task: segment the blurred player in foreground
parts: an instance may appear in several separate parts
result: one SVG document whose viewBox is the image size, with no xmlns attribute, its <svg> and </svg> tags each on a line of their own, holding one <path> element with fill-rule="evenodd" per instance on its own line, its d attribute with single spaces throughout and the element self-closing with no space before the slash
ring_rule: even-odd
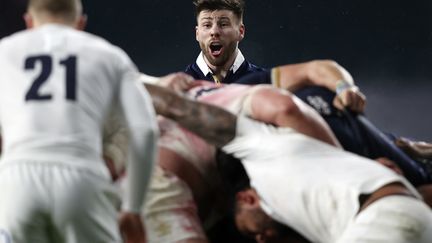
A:
<svg viewBox="0 0 432 243">
<path fill-rule="evenodd" d="M 126 242 L 143 242 L 145 237 L 141 220 L 139 215 L 155 158 L 158 131 L 153 107 L 145 89 L 137 84 L 139 73 L 127 55 L 120 49 L 93 35 L 82 32 L 85 23 L 80 0 L 30 0 L 25 18 L 28 29 L 3 39 L 0 43 L 0 119 L 3 141 L 3 150 L 0 166 L 0 238 L 13 243 L 46 242 L 122 242 L 121 233 L 126 238 Z M 120 216 L 120 231 L 117 219 L 117 197 L 102 157 L 102 125 L 111 109 L 119 109 L 131 133 L 127 189 L 123 210 Z"/>
</svg>

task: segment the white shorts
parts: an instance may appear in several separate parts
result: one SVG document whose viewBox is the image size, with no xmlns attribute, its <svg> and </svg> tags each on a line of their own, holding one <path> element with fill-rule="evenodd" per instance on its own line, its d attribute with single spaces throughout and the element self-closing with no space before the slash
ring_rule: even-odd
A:
<svg viewBox="0 0 432 243">
<path fill-rule="evenodd" d="M 352 223 L 349 225 L 337 243 L 410 243 L 432 243 L 432 212 L 428 206 L 420 200 L 405 196 L 396 196 L 388 196 L 373 203 L 359 213 Z"/>
<path fill-rule="evenodd" d="M 147 198 L 143 214 L 143 219 L 146 226 L 148 243 L 169 243 L 180 242 L 193 239 L 207 240 L 199 218 L 196 205 L 191 191 L 186 183 L 169 171 L 165 171 L 158 166 L 156 166 L 147 196 Z"/>
<path fill-rule="evenodd" d="M 118 202 L 119 198 L 108 178 L 104 178 L 89 171 L 62 164 L 24 161 L 14 161 L 0 166 L 0 243 L 24 243 L 53 242 L 60 243 L 64 242 L 71 243 L 98 242 L 121 242 L 117 221 L 117 211 L 115 206 Z"/>
</svg>

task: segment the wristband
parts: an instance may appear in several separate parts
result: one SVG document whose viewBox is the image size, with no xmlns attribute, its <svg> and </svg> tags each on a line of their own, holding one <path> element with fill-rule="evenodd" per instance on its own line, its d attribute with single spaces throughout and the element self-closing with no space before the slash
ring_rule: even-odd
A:
<svg viewBox="0 0 432 243">
<path fill-rule="evenodd" d="M 280 77 L 280 68 L 278 67 L 276 67 L 271 69 L 271 81 L 273 85 L 274 86 L 278 88 L 281 88 Z"/>
<path fill-rule="evenodd" d="M 345 91 L 346 90 L 356 86 L 344 80 L 340 80 L 338 81 L 337 82 L 336 87 L 336 91 L 335 91 L 337 95 L 338 95 Z"/>
</svg>

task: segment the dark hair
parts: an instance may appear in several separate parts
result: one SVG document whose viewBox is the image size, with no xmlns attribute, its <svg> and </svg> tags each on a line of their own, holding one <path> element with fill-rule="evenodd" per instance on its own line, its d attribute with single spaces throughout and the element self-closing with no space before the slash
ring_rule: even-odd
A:
<svg viewBox="0 0 432 243">
<path fill-rule="evenodd" d="M 240 233 L 236 227 L 234 217 L 234 213 L 236 209 L 235 197 L 237 192 L 241 191 L 250 187 L 249 182 L 249 178 L 240 160 L 236 159 L 231 155 L 227 154 L 219 149 L 217 149 L 215 157 L 218 171 L 221 178 L 223 193 L 226 206 L 226 214 L 213 226 L 209 230 L 207 234 L 211 242 L 225 242 L 248 243 L 253 243 L 255 241 L 245 237 Z"/>
<path fill-rule="evenodd" d="M 243 0 L 193 0 L 193 4 L 195 5 L 196 9 L 196 16 L 198 16 L 201 11 L 210 10 L 208 11 L 223 10 L 227 10 L 232 11 L 241 21 L 243 17 L 244 7 L 245 4 Z"/>
<path fill-rule="evenodd" d="M 246 189 L 250 187 L 250 181 L 246 171 L 243 165 L 240 160 L 218 149 L 216 153 L 216 158 L 218 171 L 221 177 L 224 188 L 231 196 L 235 196 L 236 193 Z"/>
</svg>

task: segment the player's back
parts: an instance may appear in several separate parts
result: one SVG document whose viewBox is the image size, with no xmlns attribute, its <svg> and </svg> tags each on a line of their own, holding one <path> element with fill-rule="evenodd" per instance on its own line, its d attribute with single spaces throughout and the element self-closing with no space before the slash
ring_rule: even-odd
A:
<svg viewBox="0 0 432 243">
<path fill-rule="evenodd" d="M 3 69 L 0 73 L 0 122 L 2 127 L 3 145 L 3 152 L 2 159 L 41 159 L 46 160 L 52 158 L 72 160 L 83 158 L 100 160 L 101 150 L 101 127 L 104 119 L 113 102 L 113 98 L 119 87 L 119 82 L 122 78 L 119 71 L 129 61 L 121 51 L 101 39 L 89 34 L 62 25 L 50 24 L 34 29 L 21 32 L 4 39 L 0 44 L 0 65 Z"/>
</svg>

